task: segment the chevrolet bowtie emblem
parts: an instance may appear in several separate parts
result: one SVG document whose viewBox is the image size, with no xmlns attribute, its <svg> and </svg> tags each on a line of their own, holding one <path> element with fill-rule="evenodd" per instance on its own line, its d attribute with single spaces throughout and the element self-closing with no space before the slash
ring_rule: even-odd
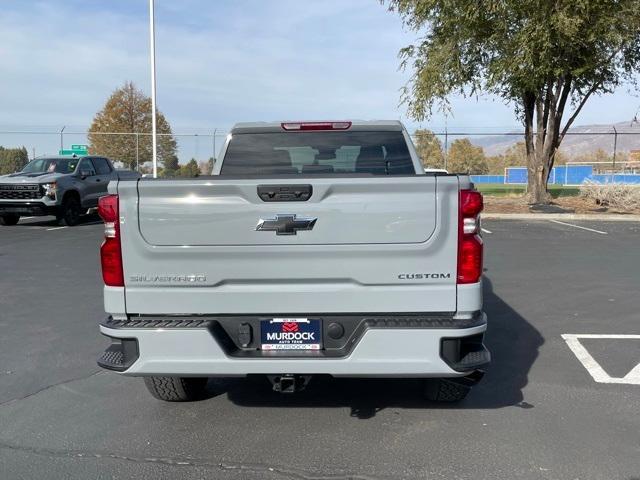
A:
<svg viewBox="0 0 640 480">
<path fill-rule="evenodd" d="M 276 214 L 275 218 L 265 219 L 260 219 L 256 226 L 256 231 L 275 231 L 277 235 L 296 235 L 298 230 L 312 230 L 318 218 L 300 217 L 294 214 Z"/>
</svg>

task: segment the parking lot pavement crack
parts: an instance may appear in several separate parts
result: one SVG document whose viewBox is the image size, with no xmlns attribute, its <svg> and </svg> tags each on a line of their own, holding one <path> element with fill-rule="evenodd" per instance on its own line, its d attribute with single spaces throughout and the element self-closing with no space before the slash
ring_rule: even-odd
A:
<svg viewBox="0 0 640 480">
<path fill-rule="evenodd" d="M 5 401 L 0 403 L 0 407 L 10 405 L 29 398 L 39 394 L 50 389 L 63 385 L 87 379 L 100 374 L 104 374 L 105 372 L 101 370 L 96 370 L 87 375 L 76 377 L 58 382 L 39 389 L 24 396 L 11 399 Z"/>
<path fill-rule="evenodd" d="M 233 471 L 258 474 L 263 473 L 299 480 L 383 480 L 383 477 L 355 474 L 334 474 L 312 473 L 297 469 L 259 464 L 233 463 L 187 457 L 174 458 L 170 457 L 136 457 L 123 455 L 73 450 L 62 450 L 18 445 L 0 441 L 0 450 L 6 450 L 27 453 L 52 458 L 91 459 L 97 460 L 104 459 L 117 460 L 135 463 L 159 464 L 178 467 L 195 467 L 208 468 L 225 471 Z"/>
</svg>

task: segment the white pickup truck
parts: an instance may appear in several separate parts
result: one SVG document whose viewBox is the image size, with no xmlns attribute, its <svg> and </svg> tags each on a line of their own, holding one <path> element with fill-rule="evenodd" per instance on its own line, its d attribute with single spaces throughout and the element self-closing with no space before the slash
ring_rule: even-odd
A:
<svg viewBox="0 0 640 480">
<path fill-rule="evenodd" d="M 479 215 L 484 203 L 467 176 L 437 172 L 425 173 L 405 128 L 397 121 L 328 122 L 245 123 L 236 125 L 228 136 L 212 175 L 192 179 L 146 178 L 110 182 L 108 195 L 99 200 L 99 212 L 105 222 L 105 240 L 101 248 L 106 317 L 99 330 L 113 341 L 98 361 L 102 367 L 131 376 L 141 376 L 154 397 L 169 401 L 193 400 L 205 394 L 208 377 L 267 375 L 276 391 L 291 392 L 302 389 L 315 373 L 346 377 L 423 377 L 428 400 L 460 401 L 480 378 L 490 356 L 482 341 L 488 320 L 482 310 L 482 244 Z"/>
</svg>

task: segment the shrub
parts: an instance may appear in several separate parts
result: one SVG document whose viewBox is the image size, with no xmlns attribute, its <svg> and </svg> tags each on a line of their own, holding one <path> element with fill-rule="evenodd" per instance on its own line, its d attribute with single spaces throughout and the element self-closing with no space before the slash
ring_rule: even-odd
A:
<svg viewBox="0 0 640 480">
<path fill-rule="evenodd" d="M 640 210 L 640 185 L 629 185 L 617 183 L 600 183 L 589 180 L 586 180 L 580 187 L 580 196 L 594 200 L 596 204 L 624 211 Z"/>
</svg>

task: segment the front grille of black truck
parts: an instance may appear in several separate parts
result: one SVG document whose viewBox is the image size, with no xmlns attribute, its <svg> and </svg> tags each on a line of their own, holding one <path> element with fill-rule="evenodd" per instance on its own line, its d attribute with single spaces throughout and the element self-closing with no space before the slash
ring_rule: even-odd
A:
<svg viewBox="0 0 640 480">
<path fill-rule="evenodd" d="M 0 185 L 0 199 L 13 200 L 38 199 L 42 197 L 39 185 L 35 184 L 21 184 L 17 185 Z"/>
</svg>

